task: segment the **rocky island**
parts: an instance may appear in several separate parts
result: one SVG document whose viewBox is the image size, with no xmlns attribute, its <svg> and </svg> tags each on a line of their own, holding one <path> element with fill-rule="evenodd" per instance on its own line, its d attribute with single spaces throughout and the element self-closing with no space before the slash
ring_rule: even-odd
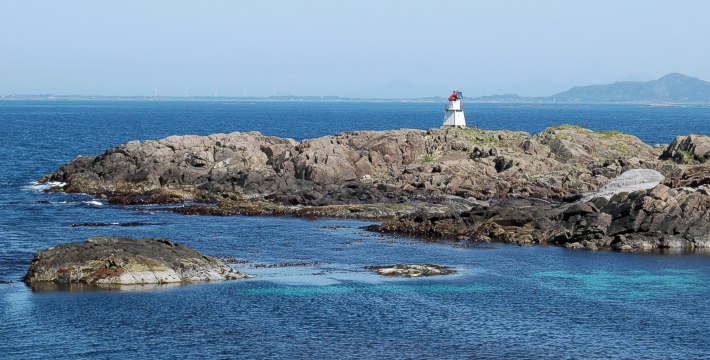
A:
<svg viewBox="0 0 710 360">
<path fill-rule="evenodd" d="M 46 249 L 36 253 L 28 271 L 22 280 L 30 286 L 62 285 L 66 286 L 76 284 L 99 286 L 165 284 L 228 280 L 247 278 L 252 276 L 235 271 L 220 260 L 200 253 L 186 246 L 171 241 L 158 239 L 135 239 L 116 237 L 93 237 L 82 243 L 65 244 Z"/>
<path fill-rule="evenodd" d="M 710 247 L 710 162 L 710 137 L 696 135 L 680 136 L 669 146 L 650 146 L 633 136 L 613 131 L 595 132 L 584 128 L 564 125 L 547 129 L 537 134 L 513 131 L 448 128 L 425 130 L 357 131 L 300 141 L 263 135 L 255 131 L 203 136 L 173 136 L 159 140 L 133 141 L 113 148 L 97 156 L 80 156 L 38 181 L 60 183 L 53 191 L 88 193 L 118 205 L 161 204 L 183 214 L 332 216 L 381 220 L 381 224 L 368 227 L 373 231 L 401 233 L 434 239 L 455 239 L 473 241 L 501 241 L 521 244 L 548 243 L 574 248 L 625 250 Z"/>
<path fill-rule="evenodd" d="M 367 269 L 374 271 L 378 274 L 387 277 L 423 277 L 447 275 L 454 273 L 450 268 L 443 266 L 431 264 L 398 264 L 396 265 L 391 265 L 371 266 Z"/>
</svg>

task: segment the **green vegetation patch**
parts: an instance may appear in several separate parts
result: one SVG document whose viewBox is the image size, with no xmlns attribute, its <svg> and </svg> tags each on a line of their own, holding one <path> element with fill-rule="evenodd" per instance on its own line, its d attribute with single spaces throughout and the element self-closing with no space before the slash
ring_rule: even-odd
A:
<svg viewBox="0 0 710 360">
<path fill-rule="evenodd" d="M 522 131 L 500 130 L 484 130 L 472 128 L 447 128 L 447 134 L 459 136 L 474 145 L 482 145 L 499 148 L 504 147 L 513 147 L 518 146 L 526 139 L 530 138 L 530 134 Z"/>
<path fill-rule="evenodd" d="M 695 156 L 689 152 L 684 150 L 677 149 L 672 159 L 674 161 L 677 163 L 684 164 L 693 164 L 697 162 Z"/>
<path fill-rule="evenodd" d="M 439 159 L 441 156 L 440 154 L 432 153 L 430 154 L 426 154 L 419 158 L 419 163 L 431 163 Z"/>
<path fill-rule="evenodd" d="M 547 134 L 562 130 L 565 131 L 573 131 L 586 132 L 592 132 L 593 131 L 589 129 L 578 125 L 568 124 L 562 124 L 557 126 L 549 127 L 542 131 L 542 134 Z"/>
<path fill-rule="evenodd" d="M 604 131 L 600 131 L 596 133 L 606 136 L 604 137 L 610 137 L 629 136 L 628 134 L 619 131 L 613 130 L 606 130 Z"/>
</svg>

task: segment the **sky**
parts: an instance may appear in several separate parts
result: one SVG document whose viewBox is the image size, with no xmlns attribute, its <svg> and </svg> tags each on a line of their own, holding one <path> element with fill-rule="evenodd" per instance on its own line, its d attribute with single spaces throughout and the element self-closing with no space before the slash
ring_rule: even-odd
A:
<svg viewBox="0 0 710 360">
<path fill-rule="evenodd" d="M 113 1 L 0 1 L 0 95 L 25 94 L 87 95 L 254 96 L 292 95 L 305 96 L 398 97 L 445 96 L 455 87 L 468 96 L 513 93 L 529 96 L 548 96 L 574 86 L 628 80 L 653 80 L 673 71 L 710 81 L 710 1 L 598 0 L 473 1 L 361 0 L 244 1 L 226 0 L 194 1 Z"/>
</svg>

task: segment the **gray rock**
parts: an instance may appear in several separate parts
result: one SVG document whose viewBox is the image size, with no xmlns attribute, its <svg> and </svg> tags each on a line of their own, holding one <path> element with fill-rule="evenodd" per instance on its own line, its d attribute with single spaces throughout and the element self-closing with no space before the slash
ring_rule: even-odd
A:
<svg viewBox="0 0 710 360">
<path fill-rule="evenodd" d="M 661 183 L 666 178 L 657 171 L 652 169 L 633 169 L 625 172 L 620 175 L 607 184 L 603 186 L 596 192 L 585 196 L 579 202 L 587 202 L 592 199 L 598 197 L 609 199 L 613 196 L 620 193 L 627 193 L 642 190 L 652 189 Z"/>
</svg>

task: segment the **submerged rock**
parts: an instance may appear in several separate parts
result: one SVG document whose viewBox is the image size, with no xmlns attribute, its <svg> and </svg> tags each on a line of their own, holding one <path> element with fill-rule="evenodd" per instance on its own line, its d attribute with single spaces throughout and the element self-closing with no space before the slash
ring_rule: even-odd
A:
<svg viewBox="0 0 710 360">
<path fill-rule="evenodd" d="M 84 284 L 102 286 L 121 285 L 162 284 L 230 280 L 246 278 L 252 276 L 235 271 L 220 260 L 200 253 L 186 246 L 167 240 L 145 238 L 137 239 L 118 237 L 93 237 L 82 243 L 71 243 L 48 248 L 36 253 L 28 271 L 22 280 L 27 284 L 32 286 L 50 283 L 66 285 L 75 284 Z"/>
<path fill-rule="evenodd" d="M 447 275 L 453 273 L 453 270 L 447 267 L 438 265 L 428 264 L 396 264 L 398 265 L 386 266 L 372 266 L 367 268 L 376 271 L 379 275 L 391 277 L 411 277 L 432 276 Z"/>
</svg>

